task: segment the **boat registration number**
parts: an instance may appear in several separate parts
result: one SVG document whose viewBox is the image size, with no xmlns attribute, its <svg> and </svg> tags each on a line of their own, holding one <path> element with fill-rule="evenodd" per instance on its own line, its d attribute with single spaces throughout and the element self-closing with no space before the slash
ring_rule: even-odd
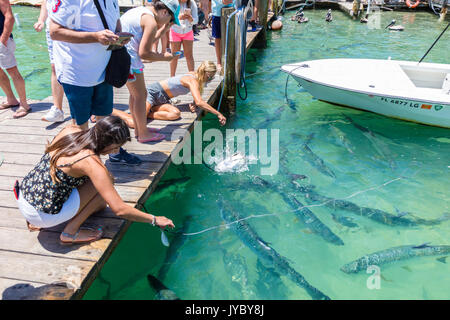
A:
<svg viewBox="0 0 450 320">
<path fill-rule="evenodd" d="M 402 100 L 396 99 L 391 99 L 383 97 L 381 97 L 381 101 L 387 102 L 393 104 L 401 105 L 406 106 L 413 108 L 417 108 L 429 110 L 433 109 L 433 105 L 429 104 L 414 103 L 409 101 Z M 441 105 L 434 105 L 434 110 L 437 111 L 441 110 L 444 107 Z"/>
</svg>

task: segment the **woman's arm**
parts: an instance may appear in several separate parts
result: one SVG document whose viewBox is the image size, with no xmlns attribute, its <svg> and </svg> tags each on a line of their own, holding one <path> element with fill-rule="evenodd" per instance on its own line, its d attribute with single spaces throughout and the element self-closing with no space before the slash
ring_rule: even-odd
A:
<svg viewBox="0 0 450 320">
<path fill-rule="evenodd" d="M 220 112 L 215 109 L 202 99 L 200 92 L 198 80 L 194 78 L 189 76 L 182 77 L 182 81 L 188 84 L 189 88 L 194 99 L 194 103 L 199 107 L 214 114 L 218 117 L 220 124 L 223 125 L 226 123 L 226 119 Z"/>
<path fill-rule="evenodd" d="M 156 225 L 162 228 L 168 226 L 173 228 L 174 226 L 171 220 L 162 216 L 153 216 L 155 215 L 145 213 L 125 203 L 120 197 L 114 186 L 110 175 L 108 171 L 101 162 L 101 160 L 97 157 L 88 157 L 85 161 L 81 161 L 74 165 L 73 169 L 81 172 L 89 177 L 96 189 L 115 214 L 119 217 L 138 222 L 151 223 L 155 220 Z"/>
<path fill-rule="evenodd" d="M 192 20 L 190 20 L 191 24 L 194 25 L 198 24 L 198 9 L 196 4 L 195 1 L 191 1 L 191 6 L 190 4 L 191 10 L 191 16 Z"/>
<path fill-rule="evenodd" d="M 154 42 L 158 41 L 161 36 L 170 29 L 170 25 L 165 25 L 158 29 L 155 19 L 150 15 L 146 14 L 141 17 L 141 26 L 143 30 L 143 35 L 139 47 L 139 55 L 143 60 L 152 61 L 170 61 L 175 57 L 170 53 L 165 52 L 160 54 L 152 51 L 152 47 Z"/>
<path fill-rule="evenodd" d="M 34 29 L 38 32 L 42 31 L 43 28 L 46 20 L 48 16 L 47 9 L 46 4 L 47 6 L 47 0 L 43 0 L 41 4 L 40 14 L 37 21 L 34 25 Z"/>
</svg>

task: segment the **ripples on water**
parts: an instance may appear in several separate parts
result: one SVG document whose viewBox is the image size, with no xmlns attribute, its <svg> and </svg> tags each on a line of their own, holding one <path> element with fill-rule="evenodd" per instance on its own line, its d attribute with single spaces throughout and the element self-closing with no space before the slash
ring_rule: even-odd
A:
<svg viewBox="0 0 450 320">
<path fill-rule="evenodd" d="M 221 197 L 243 217 L 250 217 L 246 222 L 297 271 L 312 285 L 333 299 L 449 299 L 449 265 L 435 259 L 440 256 L 417 258 L 381 266 L 381 288 L 371 290 L 367 288 L 368 273 L 346 274 L 339 269 L 345 264 L 366 254 L 401 245 L 418 245 L 428 242 L 435 245 L 449 245 L 450 221 L 444 221 L 439 225 L 406 227 L 382 224 L 363 216 L 318 203 L 309 208 L 328 228 L 344 242 L 343 246 L 332 244 L 308 230 L 286 201 L 284 194 L 294 195 L 302 204 L 308 204 L 302 193 L 295 189 L 291 181 L 295 173 L 299 186 L 313 185 L 316 192 L 329 198 L 345 199 L 363 207 L 374 208 L 409 219 L 438 219 L 449 212 L 449 173 L 450 135 L 448 130 L 401 121 L 370 113 L 335 106 L 315 100 L 308 93 L 300 92 L 294 80 L 289 79 L 287 91 L 297 110 L 288 107 L 284 93 L 287 75 L 278 71 L 281 65 L 302 60 L 339 57 L 419 60 L 445 26 L 430 13 L 382 12 L 380 25 L 384 27 L 394 18 L 406 28 L 403 33 L 395 33 L 383 30 L 369 30 L 367 26 L 351 20 L 340 12 L 333 11 L 333 23 L 327 24 L 324 20 L 326 10 L 305 11 L 311 22 L 302 25 L 289 21 L 290 13 L 285 18 L 282 32 L 269 33 L 268 49 L 262 50 L 253 49 L 248 53 L 247 78 L 249 100 L 239 102 L 236 116 L 227 123 L 227 128 L 275 128 L 280 129 L 280 153 L 285 159 L 277 175 L 263 177 L 276 188 L 265 188 L 252 183 L 260 174 L 260 166 L 251 164 L 248 171 L 237 173 L 217 173 L 202 165 L 172 165 L 163 180 L 173 179 L 156 191 L 146 205 L 147 211 L 171 217 L 186 236 L 175 238 L 169 235 L 172 245 L 169 249 L 161 245 L 159 232 L 146 225 L 134 223 L 102 271 L 103 282 L 96 280 L 85 298 L 138 299 L 152 299 L 156 293 L 148 285 L 146 275 L 150 273 L 157 276 L 182 299 L 311 299 L 307 293 L 284 275 L 264 266 L 234 232 L 233 227 L 224 225 L 217 200 Z M 450 63 L 450 34 L 446 33 L 427 58 L 427 62 Z M 325 174 L 312 164 L 303 144 L 313 132 L 313 137 L 307 146 L 334 174 L 336 178 Z M 203 122 L 203 130 L 218 127 L 215 117 L 208 115 Z M 374 136 L 367 136 L 351 122 L 373 131 Z M 280 117 L 272 116 L 281 111 Z"/>
</svg>

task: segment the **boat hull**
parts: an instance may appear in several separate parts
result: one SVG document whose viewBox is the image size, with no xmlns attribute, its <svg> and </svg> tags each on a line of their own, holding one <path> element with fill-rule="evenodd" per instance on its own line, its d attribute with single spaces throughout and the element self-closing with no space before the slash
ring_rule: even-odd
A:
<svg viewBox="0 0 450 320">
<path fill-rule="evenodd" d="M 306 90 L 316 98 L 330 103 L 372 112 L 390 117 L 419 123 L 447 128 L 450 128 L 450 104 L 439 104 L 396 97 L 373 94 L 362 93 L 328 86 L 321 84 L 292 75 L 297 82 Z"/>
</svg>

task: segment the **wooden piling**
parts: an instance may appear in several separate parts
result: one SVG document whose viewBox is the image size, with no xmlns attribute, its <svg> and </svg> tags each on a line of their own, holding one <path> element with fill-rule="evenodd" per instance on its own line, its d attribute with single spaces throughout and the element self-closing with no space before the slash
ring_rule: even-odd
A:
<svg viewBox="0 0 450 320">
<path fill-rule="evenodd" d="M 235 43 L 236 40 L 235 15 L 230 19 L 228 29 L 228 42 L 226 42 L 227 36 L 227 23 L 228 19 L 235 10 L 234 6 L 227 8 L 222 8 L 221 29 L 221 39 L 222 61 L 223 66 L 227 65 L 224 76 L 224 88 L 223 99 L 221 109 L 223 111 L 227 114 L 231 114 L 235 112 L 236 106 L 236 90 L 237 90 L 235 78 L 236 78 L 235 69 L 236 46 Z M 226 51 L 227 55 L 225 58 L 225 51 Z"/>
<path fill-rule="evenodd" d="M 257 6 L 258 17 L 259 23 L 262 27 L 262 29 L 259 33 L 257 38 L 255 44 L 254 43 L 255 48 L 266 48 L 267 39 L 267 35 L 268 13 L 268 0 L 259 0 Z"/>
</svg>

